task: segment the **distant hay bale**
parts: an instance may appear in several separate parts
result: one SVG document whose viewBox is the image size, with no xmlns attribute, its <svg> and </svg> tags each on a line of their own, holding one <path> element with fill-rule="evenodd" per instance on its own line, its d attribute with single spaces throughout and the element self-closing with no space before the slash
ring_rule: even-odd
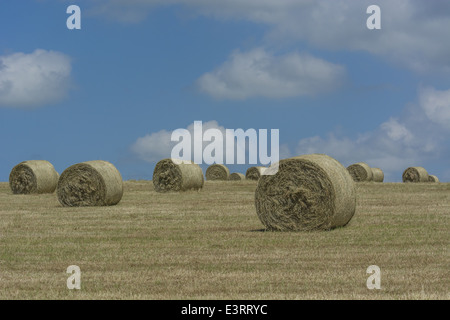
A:
<svg viewBox="0 0 450 320">
<path fill-rule="evenodd" d="M 68 168 L 62 173 L 57 186 L 57 194 L 59 202 L 64 206 L 69 207 L 96 206 L 109 206 L 118 204 L 122 198 L 123 194 L 123 183 L 121 175 L 114 165 L 106 161 L 97 160 L 85 162 L 73 165 Z"/>
<path fill-rule="evenodd" d="M 265 170 L 267 170 L 267 167 L 257 166 L 253 167 L 251 167 L 247 169 L 246 174 L 246 179 L 253 180 L 259 180 Z"/>
<path fill-rule="evenodd" d="M 373 179 L 373 175 L 372 170 L 369 165 L 363 162 L 359 162 L 351 165 L 347 168 L 348 171 L 355 182 L 365 182 L 372 181 Z"/>
<path fill-rule="evenodd" d="M 214 164 L 210 166 L 209 166 L 206 171 L 206 179 L 209 180 L 228 180 L 230 175 L 229 169 L 226 166 L 222 164 Z"/>
<path fill-rule="evenodd" d="M 244 174 L 235 172 L 235 173 L 230 174 L 229 180 L 236 181 L 243 180 L 247 179 L 246 178 Z"/>
<path fill-rule="evenodd" d="M 53 193 L 55 190 L 58 182 L 59 176 L 54 167 L 50 162 L 43 160 L 33 160 L 22 162 L 14 167 L 11 172 L 9 178 L 9 184 L 13 194 L 36 194 Z"/>
<path fill-rule="evenodd" d="M 204 179 L 202 170 L 200 166 L 191 161 L 186 161 L 175 159 L 165 159 L 158 162 L 155 167 L 153 174 L 153 183 L 156 191 L 159 192 L 182 191 L 190 190 L 192 189 L 197 190 L 202 188 L 204 183 Z"/>
<path fill-rule="evenodd" d="M 437 176 L 433 175 L 429 175 L 429 182 L 438 183 L 440 182 Z"/>
<path fill-rule="evenodd" d="M 265 175 L 260 178 L 255 193 L 255 204 L 258 217 L 268 230 L 279 231 L 296 231 L 327 230 L 346 225 L 354 215 L 356 207 L 355 183 L 347 170 L 336 160 L 326 155 L 320 154 L 312 154 L 280 160 L 278 171 L 275 175 Z"/>
<path fill-rule="evenodd" d="M 403 172 L 402 177 L 403 182 L 429 182 L 429 176 L 426 170 L 422 167 L 409 167 Z"/>
<path fill-rule="evenodd" d="M 383 171 L 379 168 L 371 168 L 373 176 L 373 181 L 376 182 L 383 182 L 384 180 L 384 175 Z"/>
</svg>

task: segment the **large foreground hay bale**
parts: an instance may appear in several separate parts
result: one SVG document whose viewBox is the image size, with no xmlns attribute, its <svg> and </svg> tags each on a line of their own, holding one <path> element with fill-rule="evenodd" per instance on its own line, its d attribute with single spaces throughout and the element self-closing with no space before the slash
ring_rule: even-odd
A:
<svg viewBox="0 0 450 320">
<path fill-rule="evenodd" d="M 243 180 L 247 179 L 246 178 L 244 174 L 235 172 L 235 173 L 230 174 L 229 180 L 236 181 Z"/>
<path fill-rule="evenodd" d="M 373 176 L 373 181 L 376 182 L 383 182 L 384 180 L 384 175 L 383 171 L 379 168 L 371 168 Z"/>
<path fill-rule="evenodd" d="M 279 168 L 277 173 L 273 175 L 265 175 L 260 178 L 255 193 L 255 204 L 258 217 L 268 230 L 293 231 L 326 230 L 346 225 L 351 219 L 355 213 L 356 203 L 355 183 L 347 170 L 336 160 L 326 155 L 320 154 L 312 154 L 281 160 L 279 164 Z"/>
<path fill-rule="evenodd" d="M 120 202 L 123 195 L 123 181 L 120 173 L 113 164 L 105 161 L 98 160 L 85 162 L 73 165 L 68 168 L 62 173 L 57 186 L 57 194 L 59 202 L 64 206 L 72 207 L 91 206 L 106 206 L 115 205 Z"/>
<path fill-rule="evenodd" d="M 197 190 L 202 188 L 204 183 L 204 179 L 202 170 L 200 166 L 191 161 L 186 161 L 175 159 L 165 159 L 158 162 L 155 167 L 153 175 L 153 182 L 156 192 L 184 191 L 192 189 Z"/>
<path fill-rule="evenodd" d="M 429 175 L 429 182 L 437 183 L 440 182 L 437 176 L 435 175 Z"/>
<path fill-rule="evenodd" d="M 347 168 L 348 171 L 355 182 L 363 182 L 372 181 L 373 179 L 373 175 L 372 170 L 369 165 L 363 162 L 359 162 L 351 165 Z"/>
<path fill-rule="evenodd" d="M 222 164 L 214 164 L 210 166 L 209 166 L 206 171 L 206 179 L 209 180 L 228 180 L 230 175 L 229 169 L 226 166 Z"/>
<path fill-rule="evenodd" d="M 43 160 L 33 160 L 22 162 L 14 167 L 11 172 L 9 178 L 9 184 L 13 194 L 36 194 L 53 193 L 55 190 L 58 182 L 59 176 L 54 167 L 50 162 Z"/>
<path fill-rule="evenodd" d="M 247 169 L 246 174 L 246 179 L 253 180 L 259 180 L 265 170 L 268 168 L 260 166 L 254 166 L 256 167 L 251 167 Z"/>
<path fill-rule="evenodd" d="M 429 182 L 429 176 L 426 170 L 422 167 L 409 167 L 403 172 L 402 177 L 403 182 Z"/>
</svg>

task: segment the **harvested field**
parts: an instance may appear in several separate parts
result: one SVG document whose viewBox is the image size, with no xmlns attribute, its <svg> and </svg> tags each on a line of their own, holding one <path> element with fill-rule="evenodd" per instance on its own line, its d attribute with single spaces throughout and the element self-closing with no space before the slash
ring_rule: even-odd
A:
<svg viewBox="0 0 450 320">
<path fill-rule="evenodd" d="M 55 194 L 31 195 L 13 195 L 7 183 L 0 183 L 0 299 L 446 299 L 450 298 L 449 253 L 450 183 L 356 183 L 357 206 L 355 215 L 347 226 L 329 231 L 311 232 L 266 232 L 255 211 L 255 181 L 206 182 L 202 190 L 173 193 L 156 193 L 151 181 L 125 181 L 122 201 L 114 207 L 61 207 Z M 366 286 L 367 277 L 366 270 L 372 264 L 381 268 L 381 290 L 369 290 Z M 68 290 L 66 268 L 75 264 L 81 268 L 81 290 Z"/>
</svg>

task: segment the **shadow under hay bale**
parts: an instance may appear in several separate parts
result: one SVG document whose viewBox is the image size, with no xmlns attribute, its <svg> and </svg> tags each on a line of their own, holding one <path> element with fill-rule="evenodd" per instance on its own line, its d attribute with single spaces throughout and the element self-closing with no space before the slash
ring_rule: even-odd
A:
<svg viewBox="0 0 450 320">
<path fill-rule="evenodd" d="M 373 175 L 372 170 L 369 165 L 363 162 L 359 162 L 351 165 L 347 168 L 348 171 L 355 182 L 365 182 L 372 181 L 373 179 Z"/>
<path fill-rule="evenodd" d="M 245 175 L 241 173 L 235 173 L 237 172 L 230 174 L 229 180 L 234 181 L 244 180 L 246 179 Z"/>
<path fill-rule="evenodd" d="M 200 166 L 191 161 L 187 161 L 175 159 L 165 159 L 158 162 L 155 167 L 153 174 L 153 182 L 156 192 L 163 192 L 195 190 L 201 189 L 204 183 L 204 179 L 202 170 Z"/>
<path fill-rule="evenodd" d="M 384 175 L 383 171 L 379 168 L 371 168 L 373 176 L 373 181 L 376 182 L 383 182 L 384 180 Z"/>
<path fill-rule="evenodd" d="M 347 225 L 355 213 L 356 203 L 355 183 L 347 170 L 336 160 L 326 155 L 320 154 L 312 154 L 281 160 L 279 164 L 279 168 L 277 173 L 273 175 L 263 175 L 259 181 L 255 193 L 255 202 L 257 214 L 262 223 L 268 230 L 279 231 L 296 231 L 327 230 Z"/>
<path fill-rule="evenodd" d="M 113 164 L 105 161 L 98 160 L 85 162 L 73 165 L 67 169 L 62 173 L 57 186 L 57 194 L 59 202 L 64 206 L 71 207 L 94 206 L 109 206 L 118 204 L 122 198 L 123 194 L 123 181 L 120 173 Z"/>
<path fill-rule="evenodd" d="M 264 171 L 268 169 L 267 167 L 257 166 L 253 167 L 251 167 L 247 169 L 245 177 L 249 180 L 259 180 L 261 176 L 262 176 Z"/>
<path fill-rule="evenodd" d="M 209 181 L 218 180 L 228 180 L 230 175 L 229 169 L 224 165 L 222 164 L 214 164 L 210 166 L 209 166 L 206 171 L 206 180 L 211 180 Z"/>
<path fill-rule="evenodd" d="M 416 182 L 414 183 L 421 182 L 429 182 L 429 176 L 426 170 L 422 167 L 409 167 L 403 172 L 402 177 L 403 182 Z"/>
<path fill-rule="evenodd" d="M 53 193 L 57 186 L 59 176 L 54 167 L 50 162 L 43 160 L 33 160 L 29 161 L 25 161 L 15 166 L 12 170 L 9 177 L 9 184 L 13 194 L 36 194 Z"/>
</svg>

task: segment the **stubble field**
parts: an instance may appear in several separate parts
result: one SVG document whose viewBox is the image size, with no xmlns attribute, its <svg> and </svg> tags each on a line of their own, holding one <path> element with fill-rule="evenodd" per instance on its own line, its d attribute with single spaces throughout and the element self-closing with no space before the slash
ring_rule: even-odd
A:
<svg viewBox="0 0 450 320">
<path fill-rule="evenodd" d="M 255 210 L 254 197 L 256 182 L 250 181 L 206 182 L 202 191 L 162 194 L 154 192 L 152 181 L 126 181 L 123 200 L 115 207 L 63 208 L 54 195 L 12 195 L 7 183 L 0 183 L 0 299 L 234 299 L 450 299 L 450 273 L 449 231 L 450 205 L 450 183 L 409 183 L 357 183 L 357 213 L 346 227 L 324 232 L 265 232 Z M 381 289 L 369 290 L 365 284 L 369 275 L 365 272 L 370 265 L 378 265 L 381 271 Z M 72 264 L 81 268 L 81 290 L 69 290 L 66 285 L 69 274 L 65 271 Z"/>
</svg>

